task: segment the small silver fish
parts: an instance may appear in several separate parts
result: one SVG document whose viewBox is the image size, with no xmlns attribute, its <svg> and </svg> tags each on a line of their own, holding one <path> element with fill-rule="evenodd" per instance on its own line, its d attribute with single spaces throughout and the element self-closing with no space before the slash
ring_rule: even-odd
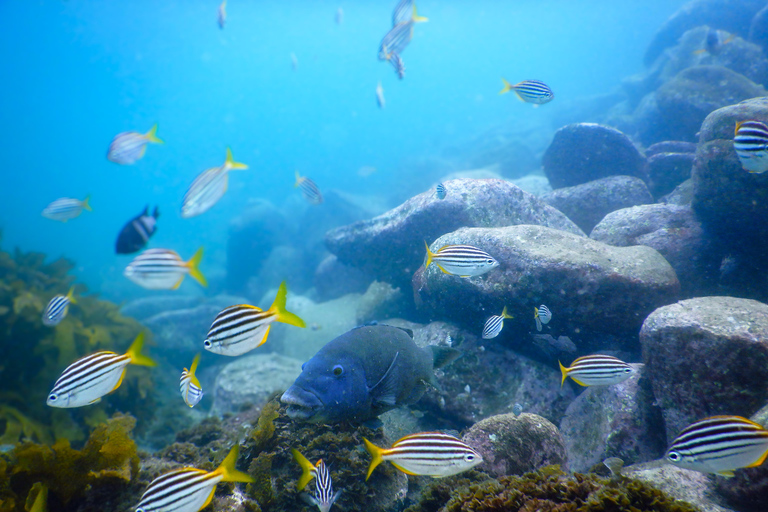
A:
<svg viewBox="0 0 768 512">
<path fill-rule="evenodd" d="M 386 101 L 385 100 L 383 86 L 382 88 L 381 82 L 378 82 L 376 89 L 376 96 L 377 104 L 381 110 L 385 108 Z"/>
<path fill-rule="evenodd" d="M 503 328 L 503 320 L 514 318 L 507 313 L 507 307 L 505 306 L 500 316 L 494 315 L 488 318 L 484 326 L 482 334 L 482 339 L 491 339 L 497 337 Z"/>
<path fill-rule="evenodd" d="M 208 169 L 197 176 L 184 196 L 181 215 L 184 219 L 200 215 L 207 211 L 217 203 L 227 191 L 228 185 L 228 173 L 232 170 L 246 170 L 249 166 L 234 161 L 231 150 L 227 147 L 226 160 L 222 166 Z"/>
<path fill-rule="evenodd" d="M 217 13 L 217 21 L 220 29 L 224 29 L 226 22 L 227 15 L 226 10 L 226 4 L 227 0 L 223 0 L 221 4 L 219 5 Z"/>
<path fill-rule="evenodd" d="M 133 260 L 125 269 L 123 273 L 130 280 L 146 289 L 160 289 L 169 290 L 178 288 L 186 275 L 188 274 L 203 286 L 207 286 L 207 281 L 198 268 L 203 255 L 203 248 L 201 247 L 190 260 L 185 262 L 175 251 L 168 249 L 149 249 L 144 251 Z"/>
<path fill-rule="evenodd" d="M 622 470 L 624 466 L 624 462 L 621 458 L 615 457 L 611 457 L 604 460 L 603 463 L 609 470 L 612 476 L 620 476 Z"/>
<path fill-rule="evenodd" d="M 83 210 L 93 211 L 89 203 L 90 196 L 88 196 L 82 201 L 72 198 L 61 198 L 54 201 L 47 206 L 42 212 L 42 216 L 54 220 L 62 222 L 66 222 L 79 216 Z"/>
<path fill-rule="evenodd" d="M 559 363 L 562 375 L 561 386 L 569 375 L 578 385 L 587 386 L 612 385 L 622 382 L 629 378 L 636 371 L 632 366 L 614 357 L 605 355 L 591 355 L 577 358 L 568 369 Z"/>
<path fill-rule="evenodd" d="M 521 404 L 517 403 L 513 406 L 513 413 L 516 417 L 521 415 L 523 411 L 523 407 Z"/>
<path fill-rule="evenodd" d="M 499 265 L 497 261 L 487 253 L 475 247 L 467 245 L 446 245 L 440 248 L 437 252 L 433 253 L 430 249 L 429 245 L 425 242 L 427 253 L 425 264 L 426 269 L 433 261 L 442 272 L 451 275 L 456 275 L 465 278 L 482 275 Z"/>
<path fill-rule="evenodd" d="M 129 165 L 134 163 L 145 156 L 146 148 L 148 143 L 156 143 L 161 144 L 164 142 L 156 136 L 158 124 L 155 124 L 148 132 L 144 134 L 136 132 L 124 132 L 120 133 L 113 138 L 108 149 L 107 158 L 112 162 L 123 165 Z"/>
<path fill-rule="evenodd" d="M 399 54 L 394 52 L 389 55 L 388 60 L 395 70 L 398 77 L 401 80 L 405 77 L 405 66 L 403 61 Z"/>
<path fill-rule="evenodd" d="M 294 186 L 300 188 L 305 199 L 312 204 L 321 204 L 323 201 L 323 196 L 315 182 L 309 178 L 300 176 L 299 172 L 295 170 L 295 176 L 296 178 Z"/>
<path fill-rule="evenodd" d="M 539 80 L 526 80 L 513 85 L 502 78 L 504 86 L 499 94 L 503 94 L 513 90 L 521 101 L 538 105 L 548 103 L 554 99 L 554 94 L 548 86 Z"/>
<path fill-rule="evenodd" d="M 548 324 L 552 317 L 550 310 L 544 305 L 542 305 L 538 308 L 534 307 L 534 318 L 536 323 L 537 331 L 541 332 L 542 328 L 542 324 Z"/>
<path fill-rule="evenodd" d="M 445 186 L 443 183 L 439 183 L 436 187 L 436 195 L 439 200 L 441 200 L 445 199 L 447 195 L 447 191 Z"/>
<path fill-rule="evenodd" d="M 752 120 L 740 122 L 736 124 L 734 140 L 734 149 L 744 169 L 751 173 L 762 173 L 768 171 L 768 125 L 762 122 Z"/>
<path fill-rule="evenodd" d="M 198 404 L 204 395 L 201 385 L 195 374 L 197 368 L 200 360 L 200 354 L 198 353 L 195 357 L 189 370 L 185 367 L 182 373 L 180 380 L 180 392 L 185 403 L 191 408 Z"/>
<path fill-rule="evenodd" d="M 335 17 L 335 21 L 337 25 L 342 25 L 344 20 L 344 13 L 343 8 L 339 7 L 336 12 Z"/>
<path fill-rule="evenodd" d="M 43 324 L 50 327 L 58 325 L 67 315 L 70 304 L 77 304 L 73 294 L 74 292 L 74 287 L 72 287 L 66 295 L 57 295 L 50 300 L 43 313 L 42 320 Z"/>
</svg>

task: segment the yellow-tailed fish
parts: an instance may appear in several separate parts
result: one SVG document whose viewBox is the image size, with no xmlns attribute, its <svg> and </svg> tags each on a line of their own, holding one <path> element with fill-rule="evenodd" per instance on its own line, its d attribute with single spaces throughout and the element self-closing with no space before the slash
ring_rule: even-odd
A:
<svg viewBox="0 0 768 512">
<path fill-rule="evenodd" d="M 253 477 L 236 469 L 236 464 L 239 452 L 239 447 L 235 445 L 218 468 L 211 472 L 189 467 L 174 470 L 164 474 L 152 481 L 140 499 L 135 512 L 198 512 L 207 506 L 213 498 L 216 486 L 220 482 L 237 482 L 250 483 L 255 481 Z"/>
<path fill-rule="evenodd" d="M 505 306 L 502 311 L 501 315 L 494 315 L 488 318 L 484 326 L 482 334 L 482 339 L 491 339 L 497 337 L 503 328 L 503 320 L 514 318 L 507 313 L 507 307 Z"/>
<path fill-rule="evenodd" d="M 217 15 L 217 21 L 220 29 L 224 29 L 226 22 L 227 15 L 226 10 L 226 4 L 227 0 L 223 0 L 218 8 Z"/>
<path fill-rule="evenodd" d="M 163 143 L 163 141 L 156 136 L 157 124 L 155 124 L 148 132 L 144 134 L 136 132 L 123 132 L 115 136 L 109 146 L 107 157 L 110 161 L 123 165 L 133 164 L 144 156 L 146 149 L 148 143 Z"/>
<path fill-rule="evenodd" d="M 72 287 L 66 295 L 57 295 L 50 300 L 43 313 L 42 319 L 42 323 L 47 326 L 56 326 L 66 317 L 70 304 L 77 304 L 73 294 L 74 292 L 74 287 Z"/>
<path fill-rule="evenodd" d="M 538 308 L 534 307 L 534 318 L 536 323 L 537 331 L 541 331 L 543 323 L 545 325 L 549 323 L 552 317 L 550 310 L 544 305 L 542 305 Z"/>
<path fill-rule="evenodd" d="M 425 242 L 427 253 L 425 264 L 426 269 L 431 263 L 435 263 L 441 271 L 447 274 L 459 276 L 465 278 L 481 275 L 500 265 L 494 258 L 484 251 L 473 246 L 465 245 L 446 245 L 442 247 L 437 251 L 433 253 L 430 249 L 429 245 Z"/>
<path fill-rule="evenodd" d="M 413 35 L 414 24 L 428 21 L 428 18 L 419 15 L 415 4 L 413 4 L 410 18 L 401 23 L 395 24 L 391 30 L 386 34 L 380 43 L 378 56 L 379 60 L 389 60 L 393 54 L 401 55 L 412 39 Z"/>
<path fill-rule="evenodd" d="M 142 331 L 135 339 L 126 353 L 121 355 L 110 351 L 101 351 L 84 357 L 67 367 L 54 385 L 47 399 L 47 405 L 59 408 L 67 408 L 80 407 L 98 402 L 101 398 L 115 390 L 121 385 L 128 365 L 155 366 L 156 362 L 141 353 L 144 342 L 144 335 Z"/>
<path fill-rule="evenodd" d="M 539 80 L 526 80 L 513 85 L 502 78 L 504 85 L 503 89 L 498 94 L 503 94 L 513 90 L 521 101 L 534 104 L 534 106 L 548 103 L 554 99 L 554 94 L 548 86 Z"/>
<path fill-rule="evenodd" d="M 195 374 L 197 368 L 200 360 L 200 354 L 198 353 L 195 357 L 189 369 L 184 368 L 180 380 L 180 391 L 184 401 L 190 408 L 198 404 L 204 395 L 201 385 Z"/>
<path fill-rule="evenodd" d="M 61 198 L 54 201 L 47 206 L 42 212 L 42 216 L 54 220 L 62 222 L 66 222 L 79 216 L 83 210 L 93 211 L 89 203 L 90 196 L 88 196 L 82 201 L 72 198 Z"/>
<path fill-rule="evenodd" d="M 233 356 L 239 356 L 252 350 L 266 342 L 271 324 L 276 321 L 304 328 L 305 324 L 303 320 L 293 313 L 286 310 L 287 287 L 282 281 L 275 299 L 269 310 L 264 311 L 257 307 L 245 304 L 231 306 L 221 311 L 214 320 L 204 342 L 204 348 L 208 351 L 222 355 Z"/>
<path fill-rule="evenodd" d="M 316 490 L 314 496 L 307 494 L 301 496 L 311 505 L 316 505 L 321 512 L 328 512 L 338 497 L 341 493 L 341 491 L 334 493 L 332 486 L 332 480 L 327 466 L 321 458 L 315 466 L 295 449 L 291 450 L 293 457 L 302 469 L 302 474 L 297 483 L 297 490 L 302 491 L 310 481 L 314 478 L 316 479 Z"/>
<path fill-rule="evenodd" d="M 454 475 L 470 469 L 483 461 L 482 456 L 474 449 L 456 437 L 439 432 L 424 432 L 406 436 L 398 440 L 388 449 L 380 448 L 364 438 L 365 446 L 373 458 L 369 466 L 366 478 L 367 481 L 375 468 L 383 461 L 389 461 L 398 469 L 406 474 L 431 476 L 436 478 Z"/>
<path fill-rule="evenodd" d="M 305 199 L 312 204 L 321 204 L 323 201 L 323 197 L 321 192 L 315 182 L 309 178 L 300 176 L 299 172 L 295 170 L 295 182 L 294 187 L 299 188 L 302 192 Z"/>
<path fill-rule="evenodd" d="M 751 120 L 736 123 L 735 134 L 733 143 L 735 151 L 744 169 L 751 173 L 762 173 L 768 170 L 768 125 L 759 121 Z"/>
<path fill-rule="evenodd" d="M 227 148 L 225 163 L 221 166 L 208 169 L 197 176 L 190 186 L 183 199 L 181 215 L 184 219 L 200 215 L 208 210 L 216 204 L 226 192 L 228 187 L 228 173 L 232 170 L 243 170 L 248 169 L 247 165 L 234 161 L 231 150 Z"/>
<path fill-rule="evenodd" d="M 562 376 L 561 386 L 569 376 L 578 384 L 582 386 L 591 386 L 612 385 L 622 382 L 630 377 L 636 371 L 632 366 L 614 357 L 605 355 L 591 355 L 577 358 L 568 369 L 559 363 Z"/>
<path fill-rule="evenodd" d="M 203 255 L 203 250 L 201 246 L 190 260 L 185 262 L 175 251 L 168 249 L 149 249 L 144 251 L 133 260 L 124 270 L 124 275 L 135 283 L 147 289 L 160 289 L 169 290 L 178 288 L 186 275 L 188 274 L 203 286 L 207 286 L 207 280 L 199 269 L 199 265 Z"/>
</svg>

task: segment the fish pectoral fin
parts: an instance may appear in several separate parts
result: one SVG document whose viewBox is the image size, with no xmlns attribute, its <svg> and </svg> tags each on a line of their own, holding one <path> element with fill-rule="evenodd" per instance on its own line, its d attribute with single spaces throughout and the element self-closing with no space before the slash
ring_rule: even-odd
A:
<svg viewBox="0 0 768 512">
<path fill-rule="evenodd" d="M 398 464 L 394 462 L 390 461 L 397 469 L 409 475 L 418 476 L 418 474 L 406 469 Z"/>
<path fill-rule="evenodd" d="M 734 472 L 731 470 L 726 470 L 715 473 L 718 475 L 728 478 L 734 477 Z"/>
<path fill-rule="evenodd" d="M 399 352 L 396 353 L 386 372 L 381 378 L 369 391 L 372 395 L 375 392 L 374 402 L 376 403 L 394 406 L 396 403 L 396 399 L 398 387 L 398 381 L 395 377 L 394 372 L 395 365 L 399 356 Z"/>
</svg>

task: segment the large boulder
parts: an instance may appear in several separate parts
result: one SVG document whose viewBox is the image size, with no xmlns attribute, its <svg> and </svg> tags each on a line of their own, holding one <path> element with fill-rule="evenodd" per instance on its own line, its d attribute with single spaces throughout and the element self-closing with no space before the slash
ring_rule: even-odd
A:
<svg viewBox="0 0 768 512">
<path fill-rule="evenodd" d="M 544 154 L 542 162 L 545 173 L 554 189 L 577 185 L 605 177 L 617 175 L 626 175 L 645 178 L 645 158 L 626 135 L 614 128 L 592 123 L 576 123 L 560 128 L 555 134 L 553 141 Z"/>
<path fill-rule="evenodd" d="M 683 301 L 657 309 L 644 321 L 640 334 L 646 374 L 651 382 L 655 396 L 664 416 L 668 441 L 672 439 L 689 424 L 708 416 L 723 414 L 750 416 L 768 401 L 768 305 L 752 300 L 727 297 L 703 297 Z"/>
<path fill-rule="evenodd" d="M 623 343 L 631 345 L 644 318 L 654 309 L 677 299 L 680 285 L 673 269 L 657 251 L 645 246 L 615 247 L 558 230 L 539 226 L 522 225 L 499 228 L 463 228 L 440 237 L 432 246 L 433 251 L 446 244 L 469 244 L 485 250 L 499 262 L 500 266 L 477 278 L 466 279 L 442 273 L 434 264 L 414 276 L 414 292 L 423 306 L 436 317 L 454 319 L 470 329 L 480 333 L 487 316 L 499 314 L 505 305 L 515 318 L 506 321 L 502 337 L 526 334 L 533 328 L 533 307 L 545 303 L 553 313 L 552 327 L 557 326 L 560 333 L 601 333 L 622 336 Z"/>
<path fill-rule="evenodd" d="M 648 381 L 642 377 L 642 368 L 626 380 L 611 386 L 590 386 L 572 402 L 560 424 L 560 431 L 565 441 L 569 456 L 569 470 L 585 473 L 595 465 L 610 457 L 619 457 L 627 464 L 631 464 L 653 460 L 661 456 L 666 448 L 666 440 L 663 434 L 663 423 L 659 409 L 653 405 L 654 398 Z"/>
<path fill-rule="evenodd" d="M 649 204 L 616 211 L 607 215 L 592 231 L 590 238 L 608 244 L 621 247 L 644 245 L 654 248 L 667 260 L 674 269 L 681 284 L 681 291 L 684 296 L 700 295 L 713 289 L 716 284 L 720 258 L 711 245 L 693 211 L 689 206 L 680 206 L 672 204 Z"/>
<path fill-rule="evenodd" d="M 408 286 L 412 275 L 424 260 L 424 242 L 433 240 L 439 236 L 463 226 L 477 226 L 488 227 L 521 224 L 539 224 L 581 235 L 582 231 L 563 214 L 532 195 L 503 180 L 485 180 L 457 179 L 444 182 L 448 193 L 443 201 L 436 197 L 434 190 L 429 190 L 410 199 L 398 207 L 370 220 L 363 221 L 329 231 L 326 236 L 326 243 L 330 251 L 336 255 L 341 263 L 355 267 L 395 286 Z"/>
<path fill-rule="evenodd" d="M 629 176 L 610 176 L 571 187 L 560 188 L 543 195 L 541 199 L 562 212 L 587 234 L 609 213 L 620 209 L 653 202 L 653 198 L 646 185 L 641 179 Z"/>
<path fill-rule="evenodd" d="M 693 152 L 687 153 L 663 152 L 652 155 L 648 159 L 648 168 L 649 188 L 654 197 L 657 198 L 670 193 L 679 185 L 691 177 L 691 172 L 695 155 Z"/>
<path fill-rule="evenodd" d="M 768 97 L 755 97 L 736 104 L 729 105 L 711 112 L 705 119 L 700 130 L 698 142 L 701 144 L 719 139 L 724 140 L 732 140 L 735 134 L 735 126 L 737 122 L 749 120 L 756 120 L 764 122 L 768 122 Z"/>
</svg>

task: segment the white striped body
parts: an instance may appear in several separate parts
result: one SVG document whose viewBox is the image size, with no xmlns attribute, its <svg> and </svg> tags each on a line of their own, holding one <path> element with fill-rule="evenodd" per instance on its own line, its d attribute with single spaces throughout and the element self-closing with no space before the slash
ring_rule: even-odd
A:
<svg viewBox="0 0 768 512">
<path fill-rule="evenodd" d="M 510 87 L 522 101 L 538 105 L 548 103 L 554 99 L 554 94 L 548 86 L 539 80 L 526 80 L 514 85 Z"/>
<path fill-rule="evenodd" d="M 414 22 L 410 20 L 399 24 L 395 26 L 385 35 L 380 44 L 378 56 L 379 60 L 389 60 L 393 54 L 401 55 L 404 50 L 413 38 Z"/>
<path fill-rule="evenodd" d="M 147 289 L 161 289 L 168 290 L 177 288 L 189 270 L 188 266 L 175 251 L 167 249 L 146 249 L 132 261 L 124 270 L 124 275 L 135 283 Z"/>
<path fill-rule="evenodd" d="M 413 11 L 414 4 L 414 0 L 400 0 L 393 11 L 393 27 L 411 20 Z"/>
<path fill-rule="evenodd" d="M 212 498 L 217 484 L 224 478 L 219 472 L 208 472 L 194 468 L 184 468 L 169 472 L 153 480 L 142 496 L 135 512 L 197 512 L 206 506 Z"/>
<path fill-rule="evenodd" d="M 263 311 L 259 308 L 249 305 L 233 305 L 221 311 L 214 320 L 204 342 L 204 349 L 217 354 L 231 356 L 239 356 L 252 350 L 264 343 L 268 335 L 270 326 L 276 319 L 275 313 L 271 311 Z"/>
<path fill-rule="evenodd" d="M 127 365 L 132 361 L 129 355 L 121 355 L 107 351 L 101 351 L 82 358 L 67 367 L 56 382 L 47 399 L 47 405 L 59 408 L 81 407 L 93 403 L 120 386 Z"/>
<path fill-rule="evenodd" d="M 694 423 L 684 429 L 673 441 L 665 456 L 667 461 L 682 468 L 708 473 L 732 476 L 735 469 L 758 466 L 764 462 L 768 453 L 768 431 L 758 424 L 738 416 L 714 416 Z"/>
<path fill-rule="evenodd" d="M 228 173 L 230 169 L 226 164 L 222 166 L 208 169 L 197 176 L 184 196 L 181 215 L 184 218 L 190 218 L 201 214 L 207 211 L 217 203 L 223 196 L 226 192 L 228 187 Z"/>
<path fill-rule="evenodd" d="M 424 432 L 403 437 L 393 444 L 392 448 L 383 450 L 381 459 L 392 462 L 398 469 L 410 474 L 437 477 L 445 477 L 457 474 L 468 470 L 482 462 L 482 456 L 472 448 L 457 438 L 440 432 Z"/>
<path fill-rule="evenodd" d="M 57 295 L 50 300 L 43 313 L 42 318 L 42 323 L 47 326 L 51 327 L 57 325 L 66 317 L 70 303 L 70 297 L 63 295 Z"/>
<path fill-rule="evenodd" d="M 189 407 L 193 407 L 198 404 L 203 397 L 204 393 L 198 380 L 193 373 L 185 368 L 181 374 L 180 383 L 180 391 L 184 401 Z"/>
<path fill-rule="evenodd" d="M 74 198 L 61 198 L 52 202 L 43 210 L 42 215 L 47 218 L 62 222 L 66 222 L 79 216 L 86 206 L 86 201 L 81 201 Z"/>
<path fill-rule="evenodd" d="M 568 375 L 577 383 L 583 386 L 600 386 L 617 384 L 629 378 L 635 371 L 632 366 L 614 357 L 605 355 L 591 355 L 578 358 L 567 369 L 560 364 L 563 382 Z"/>
<path fill-rule="evenodd" d="M 329 512 L 333 504 L 339 496 L 340 492 L 334 493 L 333 491 L 331 475 L 324 461 L 319 460 L 313 472 L 315 479 L 315 492 L 314 496 L 309 496 L 310 502 L 316 506 L 322 512 Z"/>
<path fill-rule="evenodd" d="M 447 191 L 445 186 L 443 183 L 439 183 L 436 187 L 436 195 L 439 200 L 441 200 L 445 199 L 447 195 Z"/>
<path fill-rule="evenodd" d="M 487 253 L 475 247 L 467 245 L 445 245 L 436 252 L 431 254 L 428 251 L 428 259 L 427 266 L 431 263 L 435 263 L 443 273 L 465 277 L 472 277 L 484 274 L 499 265 L 497 261 Z"/>
<path fill-rule="evenodd" d="M 489 317 L 485 323 L 484 328 L 482 334 L 482 339 L 491 339 L 496 337 L 500 333 L 503 328 L 503 322 L 505 318 L 513 318 L 507 314 L 507 310 L 506 305 L 503 310 L 501 315 L 494 315 Z"/>
<path fill-rule="evenodd" d="M 297 172 L 296 186 L 299 187 L 303 194 L 305 199 L 312 204 L 320 204 L 323 202 L 323 198 L 322 194 L 314 181 L 307 177 L 300 177 Z"/>
<path fill-rule="evenodd" d="M 733 142 L 735 151 L 741 163 L 743 168 L 751 173 L 762 173 L 768 170 L 768 126 L 764 123 L 757 121 L 747 121 L 737 124 L 736 131 Z"/>
<path fill-rule="evenodd" d="M 107 157 L 110 161 L 123 165 L 133 164 L 144 156 L 149 139 L 146 135 L 136 132 L 122 132 L 115 136 L 109 147 Z"/>
<path fill-rule="evenodd" d="M 534 316 L 536 324 L 537 331 L 542 331 L 542 325 L 548 324 L 552 317 L 550 310 L 544 305 L 542 305 L 538 308 L 534 308 Z"/>
</svg>

